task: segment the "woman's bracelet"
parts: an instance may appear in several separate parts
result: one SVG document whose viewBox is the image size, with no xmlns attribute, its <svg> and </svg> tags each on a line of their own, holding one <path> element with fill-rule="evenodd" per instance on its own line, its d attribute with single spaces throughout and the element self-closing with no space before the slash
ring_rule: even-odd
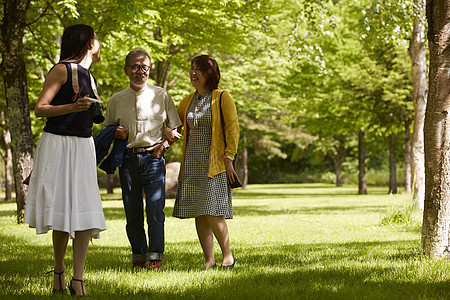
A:
<svg viewBox="0 0 450 300">
<path fill-rule="evenodd" d="M 234 159 L 234 158 L 228 155 L 226 157 L 230 159 L 232 162 Z"/>
</svg>

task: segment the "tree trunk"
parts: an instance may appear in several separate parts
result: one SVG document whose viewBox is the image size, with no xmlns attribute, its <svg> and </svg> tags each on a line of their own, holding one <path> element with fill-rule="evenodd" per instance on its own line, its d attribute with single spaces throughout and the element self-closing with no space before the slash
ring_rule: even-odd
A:
<svg viewBox="0 0 450 300">
<path fill-rule="evenodd" d="M 410 122 L 410 120 L 406 120 L 405 123 L 405 175 L 405 193 L 410 194 L 411 194 L 411 143 Z"/>
<path fill-rule="evenodd" d="M 163 88 L 167 90 L 168 86 L 168 77 L 170 72 L 171 64 L 170 62 L 166 60 L 161 60 L 163 61 L 158 61 L 153 64 L 152 69 L 150 73 L 150 78 L 154 80 L 155 80 L 155 85 Z M 158 41 L 162 42 L 162 32 L 160 27 L 156 27 L 155 30 L 154 35 L 154 39 Z M 171 46 L 171 51 L 174 52 L 176 51 L 174 46 Z"/>
<path fill-rule="evenodd" d="M 11 142 L 11 138 L 9 130 L 7 128 L 5 114 L 3 110 L 0 114 L 1 123 L 3 128 L 2 135 L 5 147 L 5 153 L 2 157 L 4 162 L 5 168 L 5 178 L 4 182 L 5 188 L 5 201 L 10 202 L 12 199 L 13 184 L 12 169 L 12 161 Z"/>
<path fill-rule="evenodd" d="M 107 174 L 107 193 L 109 194 L 113 194 L 114 192 L 114 174 Z"/>
<path fill-rule="evenodd" d="M 23 47 L 22 38 L 24 34 L 24 28 L 26 25 L 26 12 L 29 6 L 29 0 L 17 0 L 15 1 L 4 1 L 4 12 L 3 23 L 1 27 L 2 41 L 1 45 L 2 57 L 1 69 L 4 81 L 11 141 L 15 185 L 17 208 L 17 215 L 19 224 L 23 222 L 23 216 L 26 203 L 27 187 L 23 184 L 23 180 L 28 176 L 32 168 L 33 139 L 32 139 L 30 115 L 27 87 L 25 63 L 23 53 Z"/>
<path fill-rule="evenodd" d="M 244 169 L 244 181 L 242 187 L 242 189 L 246 189 L 246 187 L 248 183 L 248 150 L 246 146 L 247 140 L 246 134 L 242 134 L 244 145 L 242 152 L 242 161 Z"/>
<path fill-rule="evenodd" d="M 396 164 L 395 147 L 396 139 L 396 135 L 395 133 L 391 133 L 389 144 L 389 194 L 397 194 L 397 183 Z"/>
<path fill-rule="evenodd" d="M 163 60 L 164 61 L 159 61 L 154 64 L 154 70 L 152 73 L 152 79 L 156 81 L 155 85 L 159 86 L 167 90 L 168 86 L 168 78 L 170 70 L 171 65 L 169 61 Z"/>
<path fill-rule="evenodd" d="M 427 63 L 426 58 L 427 46 L 425 40 L 425 25 L 422 20 L 425 20 L 425 0 L 415 0 L 416 4 L 415 8 L 418 16 L 414 20 L 412 38 L 410 48 L 410 52 L 412 63 L 412 73 L 414 104 L 414 121 L 412 143 L 412 166 L 413 174 L 412 179 L 414 186 L 413 198 L 418 207 L 423 210 L 424 208 L 425 186 L 425 168 L 424 145 L 424 127 L 425 111 L 427 103 L 428 86 L 427 81 Z"/>
<path fill-rule="evenodd" d="M 359 185 L 358 190 L 358 194 L 367 194 L 366 172 L 365 165 L 366 156 L 366 152 L 364 143 L 365 135 L 365 131 L 361 130 L 359 131 L 358 142 L 358 165 L 359 169 L 358 176 L 358 181 Z"/>
<path fill-rule="evenodd" d="M 5 153 L 4 157 L 5 167 L 5 201 L 11 201 L 12 199 L 13 182 L 12 165 L 11 139 L 9 130 L 4 129 L 3 132 L 3 137 L 5 144 Z"/>
<path fill-rule="evenodd" d="M 425 255 L 437 258 L 446 257 L 450 258 L 449 240 L 450 236 L 450 121 L 449 113 L 450 107 L 450 23 L 450 1 L 432 1 L 428 0 L 426 10 L 428 25 L 428 37 L 430 53 L 429 88 L 429 92 L 424 125 L 425 155 L 425 198 L 422 231 L 422 248 Z"/>
<path fill-rule="evenodd" d="M 335 166 L 336 182 L 336 186 L 341 188 L 342 184 L 342 168 L 345 158 L 346 154 L 346 150 L 344 144 L 344 137 L 340 135 L 336 135 L 335 134 L 334 139 L 337 143 L 334 147 L 335 151 L 334 155 L 331 156 Z"/>
</svg>

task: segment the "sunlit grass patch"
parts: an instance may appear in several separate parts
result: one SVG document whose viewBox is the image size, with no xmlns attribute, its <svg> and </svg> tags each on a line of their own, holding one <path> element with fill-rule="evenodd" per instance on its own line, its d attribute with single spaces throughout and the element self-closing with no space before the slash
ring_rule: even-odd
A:
<svg viewBox="0 0 450 300">
<path fill-rule="evenodd" d="M 167 299 L 178 298 L 201 299 L 294 299 L 447 299 L 450 292 L 450 268 L 447 260 L 430 260 L 422 256 L 420 248 L 420 211 L 410 210 L 412 223 L 383 223 L 383 219 L 394 211 L 402 211 L 409 200 L 409 195 L 387 195 L 385 188 L 369 187 L 369 195 L 357 195 L 355 185 L 339 188 L 326 184 L 294 184 L 290 185 L 252 185 L 246 190 L 236 190 L 233 200 L 235 219 L 228 221 L 232 247 L 237 263 L 233 270 L 201 270 L 203 257 L 192 219 L 181 220 L 171 217 L 174 199 L 166 200 L 166 246 L 162 273 L 131 270 L 131 250 L 125 232 L 125 218 L 118 188 L 115 195 L 106 195 L 103 204 L 108 229 L 89 248 L 85 276 L 88 291 L 94 299 Z M 51 234 L 38 235 L 26 225 L 16 225 L 14 216 L 15 204 L 0 203 L 0 288 L 4 297 L 37 297 L 51 294 L 52 276 L 45 274 L 52 266 Z M 69 281 L 72 273 L 72 249 L 70 245 L 66 262 L 66 273 Z M 216 243 L 216 261 L 220 265 L 221 257 L 219 248 Z"/>
</svg>

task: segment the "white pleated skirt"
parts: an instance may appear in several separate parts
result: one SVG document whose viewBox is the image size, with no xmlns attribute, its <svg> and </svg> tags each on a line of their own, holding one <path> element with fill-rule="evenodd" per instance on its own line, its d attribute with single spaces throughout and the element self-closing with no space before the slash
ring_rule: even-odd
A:
<svg viewBox="0 0 450 300">
<path fill-rule="evenodd" d="M 30 181 L 24 220 L 30 227 L 35 228 L 37 234 L 47 233 L 50 229 L 69 233 L 70 237 L 74 238 L 77 231 L 91 230 L 91 236 L 99 239 L 99 233 L 107 228 L 106 227 L 97 180 L 95 149 L 92 137 L 88 138 L 57 135 L 44 132 L 39 141 L 36 151 L 33 170 Z"/>
</svg>

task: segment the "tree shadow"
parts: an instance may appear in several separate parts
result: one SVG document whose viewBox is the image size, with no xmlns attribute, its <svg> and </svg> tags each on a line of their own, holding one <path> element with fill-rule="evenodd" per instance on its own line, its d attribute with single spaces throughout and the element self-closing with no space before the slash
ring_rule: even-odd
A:
<svg viewBox="0 0 450 300">
<path fill-rule="evenodd" d="M 201 278 L 202 285 L 186 283 L 182 291 L 178 289 L 164 289 L 157 290 L 148 285 L 125 286 L 119 282 L 109 283 L 107 277 L 102 281 L 91 282 L 89 289 L 92 296 L 107 299 L 122 297 L 141 299 L 155 298 L 160 299 L 175 298 L 226 299 L 253 299 L 258 296 L 267 299 L 351 299 L 360 298 L 362 294 L 367 299 L 446 299 L 450 286 L 448 281 L 431 282 L 425 279 L 415 280 L 397 276 L 399 266 L 420 269 L 421 255 L 415 240 L 336 243 L 298 243 L 287 245 L 277 245 L 270 243 L 249 247 L 246 243 L 234 240 L 233 249 L 237 265 L 232 271 L 223 270 L 199 271 L 204 259 L 198 241 L 194 239 L 186 242 L 167 242 L 164 260 L 164 271 L 160 273 L 151 272 L 133 271 L 131 267 L 131 250 L 129 246 L 95 246 L 89 248 L 86 274 L 105 274 L 110 272 L 135 277 L 138 281 L 143 277 L 149 280 L 170 280 L 173 273 L 182 274 L 187 278 Z M 4 295 L 34 297 L 40 294 L 50 293 L 52 276 L 44 273 L 52 269 L 53 254 L 51 245 L 41 245 L 29 244 L 25 238 L 0 233 L 0 240 L 14 248 L 2 254 L 9 259 L 0 261 L 0 287 Z M 66 263 L 68 275 L 72 270 L 71 250 L 69 245 Z M 28 287 L 34 281 L 48 292 L 37 291 Z M 102 295 L 96 294 L 96 286 L 101 289 Z"/>
<path fill-rule="evenodd" d="M 350 214 L 354 214 L 377 213 L 382 214 L 386 212 L 386 207 L 383 205 L 378 206 L 374 205 L 358 206 L 354 206 L 350 205 L 346 206 L 331 206 L 327 205 L 319 206 L 309 206 L 304 204 L 306 203 L 299 202 L 296 209 L 280 207 L 276 209 L 268 205 L 264 205 L 260 204 L 256 205 L 242 205 L 234 206 L 233 209 L 234 215 L 242 217 L 251 216 L 262 216 L 295 214 L 300 215 L 331 214 L 338 214 L 343 213 Z M 103 210 L 105 219 L 110 220 L 124 219 L 125 215 L 123 207 L 105 207 Z M 169 202 L 164 209 L 165 214 L 168 218 L 172 217 L 173 209 L 173 204 Z"/>
<path fill-rule="evenodd" d="M 346 207 L 342 206 L 303 206 L 299 204 L 297 209 L 290 209 L 284 208 L 274 209 L 267 206 L 261 205 L 242 205 L 233 207 L 233 211 L 235 216 L 239 216 L 243 217 L 248 216 L 259 216 L 282 215 L 292 214 L 303 215 L 330 214 L 341 214 L 339 213 L 351 214 L 380 213 L 381 214 L 385 212 L 386 208 L 382 206 L 370 206 L 358 207 L 350 206 Z"/>
<path fill-rule="evenodd" d="M 7 216 L 14 216 L 16 215 L 16 211 L 14 210 L 0 210 L 0 217 Z"/>
<path fill-rule="evenodd" d="M 182 287 L 156 289 L 151 285 L 129 284 L 109 280 L 107 275 L 95 277 L 104 279 L 93 281 L 88 289 L 94 298 L 109 299 L 126 298 L 147 299 L 188 298 L 211 299 L 294 299 L 447 299 L 450 291 L 450 281 L 425 280 L 422 275 L 416 279 L 404 278 L 418 271 L 427 272 L 427 263 L 421 263 L 422 258 L 416 240 L 356 242 L 342 243 L 309 243 L 277 244 L 269 240 L 254 246 L 236 236 L 231 243 L 238 264 L 231 272 L 219 269 L 204 272 L 200 270 L 204 258 L 197 238 L 183 242 L 167 242 L 164 257 L 164 271 L 160 273 L 133 271 L 131 267 L 131 246 L 94 245 L 89 248 L 86 274 L 119 274 L 136 280 L 167 281 L 173 280 L 174 274 L 181 274 L 186 280 Z M 51 245 L 33 245 L 23 236 L 0 232 L 0 290 L 8 297 L 36 297 L 49 294 L 53 276 L 44 274 L 53 268 L 53 251 Z M 261 217 L 290 214 L 307 215 L 326 215 L 380 213 L 387 211 L 385 205 L 321 205 L 311 205 L 307 200 L 313 197 L 336 197 L 336 194 L 297 193 L 289 195 L 280 193 L 246 192 L 245 197 L 252 200 L 277 196 L 306 198 L 297 202 L 297 210 L 260 204 L 250 201 L 243 201 L 233 208 L 235 215 L 241 217 L 252 216 Z M 120 207 L 104 207 L 104 215 L 107 220 L 125 220 L 124 209 Z M 68 274 L 72 271 L 71 247 L 69 246 L 66 264 Z M 172 216 L 173 205 L 169 200 L 165 210 L 167 218 Z M 15 216 L 15 210 L 0 211 L 0 216 Z M 221 257 L 216 243 L 217 262 Z M 45 290 L 35 290 L 36 283 Z M 308 188 L 324 188 L 314 185 Z M 406 273 L 403 268 L 412 268 Z M 190 279 L 198 284 L 191 284 Z M 239 200 L 244 196 L 240 193 Z"/>
<path fill-rule="evenodd" d="M 106 220 L 114 220 L 125 219 L 125 212 L 123 207 L 104 207 L 103 210 L 104 216 Z"/>
</svg>

